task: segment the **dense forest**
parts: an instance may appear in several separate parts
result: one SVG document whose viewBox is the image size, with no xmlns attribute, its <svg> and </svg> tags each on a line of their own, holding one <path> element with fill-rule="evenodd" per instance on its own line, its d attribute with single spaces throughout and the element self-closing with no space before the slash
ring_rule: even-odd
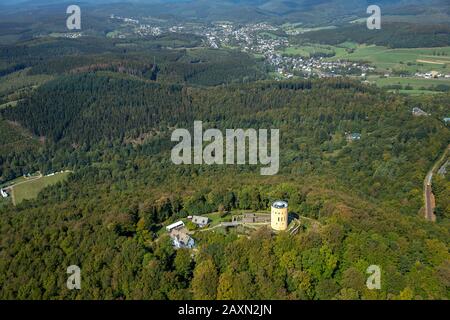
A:
<svg viewBox="0 0 450 320">
<path fill-rule="evenodd" d="M 423 180 L 450 142 L 450 127 L 442 119 L 448 116 L 450 92 L 419 96 L 398 94 L 349 78 L 273 80 L 262 57 L 229 48 L 212 49 L 200 46 L 205 40 L 196 35 L 174 34 L 127 39 L 87 36 L 76 39 L 35 37 L 23 21 L 8 21 L 0 35 L 0 185 L 38 172 L 44 175 L 70 169 L 68 179 L 43 189 L 36 198 L 18 203 L 0 199 L 0 299 L 403 299 L 450 299 L 450 174 L 436 175 L 432 183 L 436 201 L 436 223 L 424 220 Z M 260 176 L 258 165 L 174 165 L 171 160 L 171 134 L 175 128 L 185 128 L 192 132 L 194 121 L 202 120 L 204 129 L 280 129 L 280 170 L 276 176 Z M 274 200 L 288 201 L 290 216 L 302 222 L 297 233 L 274 232 L 266 226 L 252 231 L 229 227 L 194 233 L 195 250 L 174 249 L 164 226 L 192 215 L 218 214 L 225 222 L 241 212 L 268 212 Z M 450 44 L 448 25 L 421 26 L 386 24 L 382 32 L 358 32 L 359 24 L 331 30 L 312 31 L 293 37 L 299 43 L 340 43 L 348 40 L 391 47 L 442 46 Z M 67 267 L 74 264 L 81 267 L 82 290 L 71 291 L 66 288 Z M 381 266 L 381 290 L 369 290 L 366 285 L 369 265 Z M 412 116 L 414 106 L 424 110 L 428 116 Z M 110 23 L 105 17 L 101 25 L 109 31 Z M 7 35 L 18 41 L 3 44 Z M 86 22 L 91 28 L 95 23 L 90 16 Z M 361 137 L 353 141 L 350 134 Z"/>
<path fill-rule="evenodd" d="M 438 119 L 412 117 L 411 106 L 416 105 L 436 113 L 442 108 L 443 98 L 409 99 L 347 80 L 327 80 L 276 82 L 267 81 L 206 88 L 180 84 L 161 83 L 119 72 L 88 71 L 65 75 L 43 85 L 15 107 L 2 110 L 3 119 L 18 123 L 35 136 L 45 137 L 45 145 L 36 152 L 13 152 L 2 159 L 2 176 L 37 170 L 44 172 L 65 168 L 75 170 L 69 181 L 47 189 L 35 200 L 1 209 L 1 249 L 0 279 L 2 298 L 50 298 L 241 299 L 273 298 L 285 299 L 413 299 L 449 298 L 448 209 L 438 209 L 439 223 L 430 225 L 421 216 L 421 185 L 424 174 L 450 139 L 449 129 Z M 191 127 L 195 119 L 202 119 L 207 127 L 228 128 L 281 128 L 281 171 L 276 177 L 260 177 L 253 166 L 222 167 L 176 166 L 170 162 L 170 127 Z M 271 202 L 279 198 L 289 201 L 291 213 L 318 220 L 319 227 L 305 229 L 295 236 L 287 234 L 274 235 L 264 228 L 241 238 L 233 231 L 195 235 L 199 250 L 193 259 L 187 250 L 174 250 L 168 237 L 157 233 L 163 224 L 191 214 L 203 214 L 220 210 L 266 210 Z M 66 264 L 77 264 L 83 269 L 83 290 L 76 293 L 64 289 Z M 365 286 L 365 270 L 369 264 L 381 264 L 384 279 L 381 291 L 370 291 Z M 362 132 L 362 141 L 347 143 L 344 132 Z"/>
</svg>

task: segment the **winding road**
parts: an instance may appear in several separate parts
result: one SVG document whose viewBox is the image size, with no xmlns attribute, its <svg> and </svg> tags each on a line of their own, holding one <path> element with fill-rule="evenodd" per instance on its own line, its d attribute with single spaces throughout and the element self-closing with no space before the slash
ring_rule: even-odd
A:
<svg viewBox="0 0 450 320">
<path fill-rule="evenodd" d="M 425 213 L 425 218 L 430 221 L 434 222 L 436 221 L 436 217 L 434 213 L 435 205 L 435 199 L 434 195 L 432 191 L 432 180 L 434 172 L 436 171 L 446 158 L 450 150 L 450 145 L 448 145 L 443 154 L 435 163 L 431 169 L 427 174 L 424 180 L 424 191 Z"/>
</svg>

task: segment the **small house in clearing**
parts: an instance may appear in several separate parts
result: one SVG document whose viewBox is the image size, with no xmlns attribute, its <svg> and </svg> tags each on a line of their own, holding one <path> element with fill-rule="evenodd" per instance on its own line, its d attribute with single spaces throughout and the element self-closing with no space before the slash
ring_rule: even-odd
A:
<svg viewBox="0 0 450 320">
<path fill-rule="evenodd" d="M 192 222 L 201 228 L 206 226 L 209 222 L 209 221 L 208 217 L 198 216 L 194 216 L 196 215 L 192 216 Z"/>
</svg>

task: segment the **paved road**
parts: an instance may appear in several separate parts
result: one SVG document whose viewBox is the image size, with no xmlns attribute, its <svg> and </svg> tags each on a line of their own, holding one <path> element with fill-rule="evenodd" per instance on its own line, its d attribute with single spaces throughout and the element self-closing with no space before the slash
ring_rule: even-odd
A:
<svg viewBox="0 0 450 320">
<path fill-rule="evenodd" d="M 439 168 L 441 163 L 445 160 L 450 149 L 450 144 L 445 150 L 443 154 L 435 163 L 432 168 L 427 174 L 424 180 L 424 190 L 425 212 L 425 218 L 430 221 L 436 221 L 436 217 L 434 213 L 435 205 L 435 198 L 432 192 L 432 183 L 433 173 Z"/>
<path fill-rule="evenodd" d="M 431 183 L 430 184 L 426 184 L 424 192 L 425 202 L 425 217 L 427 220 L 435 222 L 436 221 L 436 217 L 434 213 L 435 205 L 435 201 L 434 196 L 432 192 Z M 431 174 L 429 180 L 430 182 L 431 180 Z"/>
</svg>

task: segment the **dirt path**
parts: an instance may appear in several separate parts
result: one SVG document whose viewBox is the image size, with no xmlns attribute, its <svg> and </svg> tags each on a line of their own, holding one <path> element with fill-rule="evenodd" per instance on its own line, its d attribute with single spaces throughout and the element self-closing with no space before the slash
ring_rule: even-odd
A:
<svg viewBox="0 0 450 320">
<path fill-rule="evenodd" d="M 434 64 L 443 65 L 447 63 L 447 62 L 439 60 L 429 60 L 417 59 L 416 62 L 423 63 Z"/>
</svg>

